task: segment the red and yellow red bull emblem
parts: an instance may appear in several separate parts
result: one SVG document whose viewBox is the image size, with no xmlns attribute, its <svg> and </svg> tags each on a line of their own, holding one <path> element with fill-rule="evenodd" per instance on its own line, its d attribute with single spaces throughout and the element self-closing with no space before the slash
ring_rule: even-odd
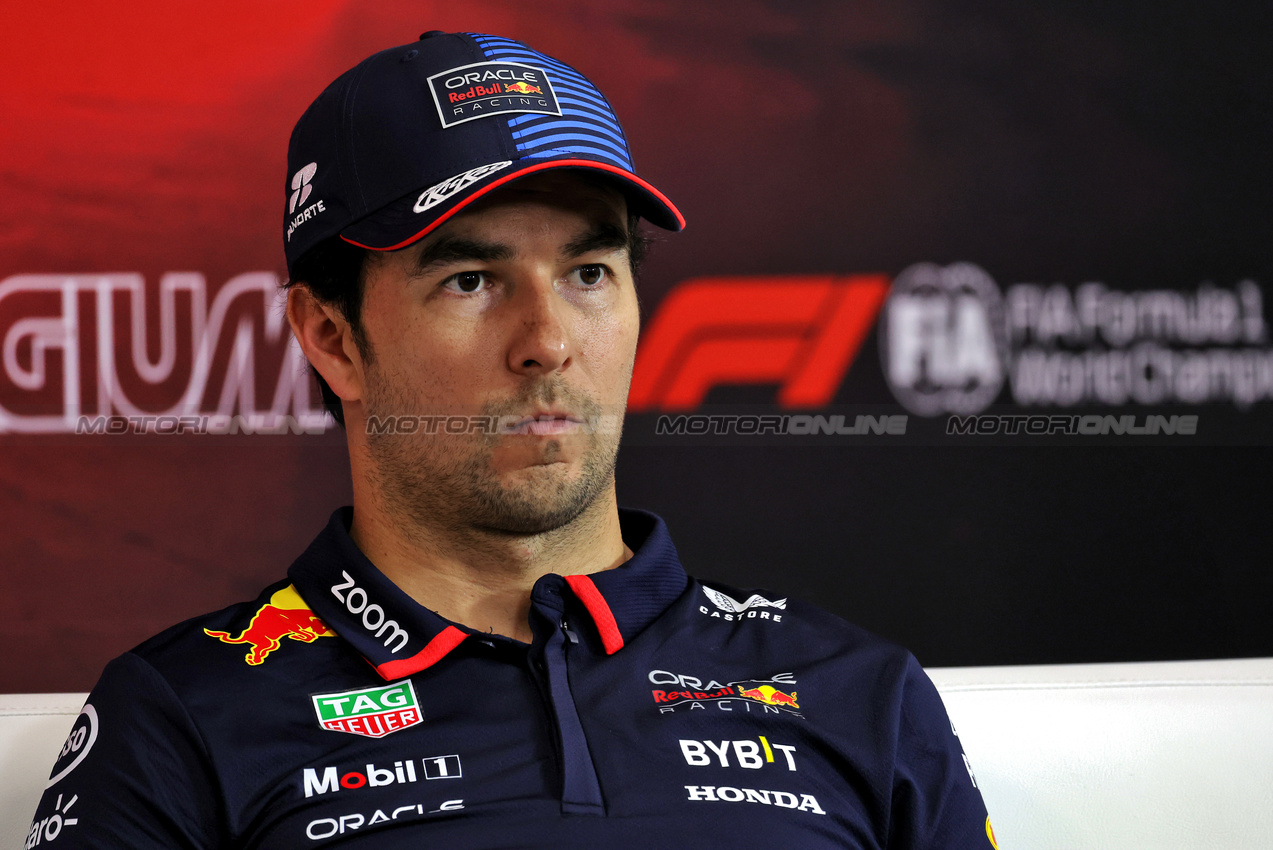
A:
<svg viewBox="0 0 1273 850">
<path fill-rule="evenodd" d="M 739 696 L 758 701 L 767 705 L 782 706 L 788 706 L 792 708 L 800 708 L 796 701 L 797 693 L 794 691 L 788 694 L 778 690 L 769 685 L 764 685 L 754 688 L 748 688 L 741 686 L 737 686 Z"/>
<path fill-rule="evenodd" d="M 994 850 L 998 850 L 998 846 L 991 824 L 989 817 L 987 817 L 985 826 L 987 836 Z"/>
<path fill-rule="evenodd" d="M 504 84 L 505 92 L 510 93 L 531 94 L 529 93 L 542 94 L 542 88 L 530 85 L 522 80 L 512 84 Z"/>
<path fill-rule="evenodd" d="M 269 603 L 257 610 L 247 627 L 236 637 L 227 632 L 204 630 L 206 634 L 228 644 L 250 644 L 252 648 L 245 657 L 247 664 L 256 666 L 262 663 L 270 653 L 279 648 L 283 638 L 310 643 L 321 637 L 335 637 L 336 633 L 311 611 L 293 586 L 289 585 L 273 594 Z"/>
</svg>

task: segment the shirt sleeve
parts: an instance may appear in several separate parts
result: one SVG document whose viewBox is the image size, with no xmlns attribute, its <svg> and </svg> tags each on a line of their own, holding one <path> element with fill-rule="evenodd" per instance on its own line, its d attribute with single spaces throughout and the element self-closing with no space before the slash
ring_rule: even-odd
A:
<svg viewBox="0 0 1273 850">
<path fill-rule="evenodd" d="M 58 850 L 81 848 L 213 848 L 223 846 L 218 788 L 202 737 L 165 679 L 143 659 L 131 653 L 112 661 L 91 693 L 63 747 L 23 844 L 27 850 L 49 844 Z"/>
<path fill-rule="evenodd" d="M 987 811 L 969 761 L 935 687 L 915 659 L 911 656 L 904 681 L 893 789 L 888 846 L 889 850 L 943 850 L 947 848 L 997 850 Z"/>
</svg>

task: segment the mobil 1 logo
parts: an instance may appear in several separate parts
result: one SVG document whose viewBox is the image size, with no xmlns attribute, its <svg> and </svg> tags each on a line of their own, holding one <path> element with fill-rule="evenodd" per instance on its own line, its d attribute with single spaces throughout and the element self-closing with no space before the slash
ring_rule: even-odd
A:
<svg viewBox="0 0 1273 850">
<path fill-rule="evenodd" d="M 304 768 L 302 782 L 305 798 L 343 790 L 355 790 L 368 787 L 373 788 L 396 784 L 416 783 L 422 775 L 424 780 L 458 779 L 463 777 L 462 765 L 458 753 L 444 756 L 432 756 L 419 759 L 410 758 L 396 761 L 388 766 L 371 763 L 358 766 L 364 769 L 345 770 L 335 765 L 316 768 Z M 420 768 L 417 772 L 417 761 Z"/>
</svg>

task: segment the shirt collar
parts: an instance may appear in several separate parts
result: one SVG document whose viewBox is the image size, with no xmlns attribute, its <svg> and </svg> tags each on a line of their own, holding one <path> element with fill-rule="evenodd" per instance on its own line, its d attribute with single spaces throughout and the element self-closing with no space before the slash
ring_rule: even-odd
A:
<svg viewBox="0 0 1273 850">
<path fill-rule="evenodd" d="M 326 527 L 293 564 L 287 574 L 308 606 L 371 664 L 384 679 L 391 680 L 413 675 L 437 662 L 467 638 L 486 636 L 442 617 L 411 599 L 367 559 L 348 534 L 353 508 L 347 507 L 335 511 Z M 619 567 L 584 576 L 568 576 L 563 579 L 586 608 L 608 654 L 614 654 L 646 628 L 682 594 L 689 582 L 662 519 L 651 513 L 620 508 L 619 513 L 622 538 L 635 555 Z"/>
</svg>

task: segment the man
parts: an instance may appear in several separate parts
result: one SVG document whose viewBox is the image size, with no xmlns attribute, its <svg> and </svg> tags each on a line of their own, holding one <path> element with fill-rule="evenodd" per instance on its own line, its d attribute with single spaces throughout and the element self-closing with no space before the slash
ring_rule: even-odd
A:
<svg viewBox="0 0 1273 850">
<path fill-rule="evenodd" d="M 280 580 L 256 600 L 177 626 L 111 663 L 79 718 L 26 840 L 84 847 L 537 847 L 758 846 L 893 848 L 993 846 L 986 811 L 936 691 L 909 654 L 808 605 L 689 579 L 659 518 L 616 507 L 613 470 L 639 329 L 635 274 L 642 247 L 637 218 L 679 231 L 684 219 L 668 199 L 634 174 L 625 138 L 604 97 L 580 73 L 515 41 L 489 36 L 434 33 L 371 57 L 333 83 L 300 119 L 290 143 L 285 245 L 290 275 L 288 320 L 348 438 L 355 495 Z"/>
</svg>

